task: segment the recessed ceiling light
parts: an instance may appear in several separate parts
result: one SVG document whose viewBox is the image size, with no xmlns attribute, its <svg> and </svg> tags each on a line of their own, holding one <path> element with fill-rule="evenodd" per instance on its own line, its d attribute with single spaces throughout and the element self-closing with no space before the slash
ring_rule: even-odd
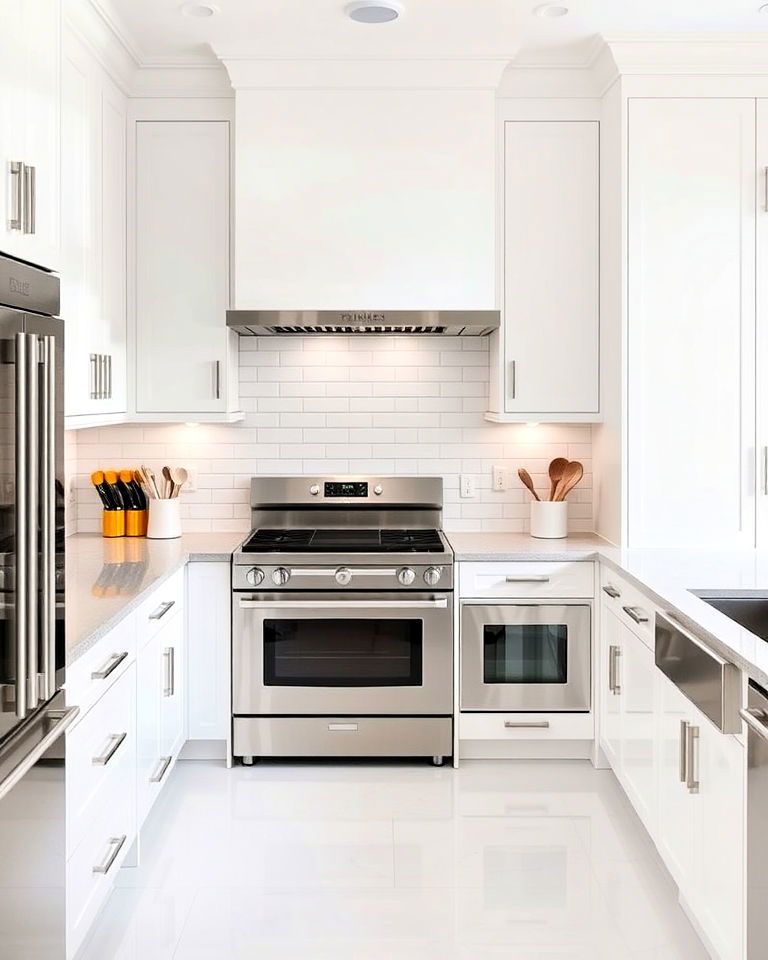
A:
<svg viewBox="0 0 768 960">
<path fill-rule="evenodd" d="M 202 19 L 212 17 L 220 12 L 219 7 L 214 4 L 205 2 L 198 2 L 198 0 L 193 0 L 193 2 L 184 3 L 181 8 L 182 13 L 187 16 Z"/>
<path fill-rule="evenodd" d="M 534 8 L 534 12 L 537 16 L 545 18 L 557 18 L 565 16 L 569 12 L 569 8 L 563 5 L 547 4 L 542 4 Z"/>
<path fill-rule="evenodd" d="M 396 20 L 402 12 L 402 7 L 391 0 L 356 0 L 346 6 L 345 11 L 348 17 L 354 21 L 361 23 L 374 24 L 390 22 Z"/>
<path fill-rule="evenodd" d="M 768 14 L 768 3 L 763 3 L 758 9 L 758 13 Z"/>
</svg>

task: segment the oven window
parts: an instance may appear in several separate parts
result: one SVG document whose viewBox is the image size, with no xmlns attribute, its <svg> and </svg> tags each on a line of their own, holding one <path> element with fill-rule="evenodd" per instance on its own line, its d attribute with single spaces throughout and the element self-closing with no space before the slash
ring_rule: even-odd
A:
<svg viewBox="0 0 768 960">
<path fill-rule="evenodd" d="M 314 686 L 331 687 L 416 686 L 422 684 L 423 620 L 375 619 L 268 619 L 264 621 L 264 681 L 266 686 Z"/>
<path fill-rule="evenodd" d="M 568 627 L 564 624 L 544 625 L 540 624 L 484 625 L 483 640 L 483 657 L 484 683 L 489 684 L 567 684 L 567 665 Z"/>
</svg>

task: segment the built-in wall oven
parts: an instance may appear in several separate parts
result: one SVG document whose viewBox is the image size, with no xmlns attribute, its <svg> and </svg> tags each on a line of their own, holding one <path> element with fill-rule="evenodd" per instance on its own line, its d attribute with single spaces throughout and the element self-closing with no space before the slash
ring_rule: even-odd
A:
<svg viewBox="0 0 768 960">
<path fill-rule="evenodd" d="M 591 609 L 589 603 L 558 603 L 520 602 L 470 603 L 461 606 L 461 711 L 543 712 L 589 712 L 591 705 Z"/>
<path fill-rule="evenodd" d="M 276 593 L 236 595 L 234 606 L 233 705 L 234 715 L 439 715 L 450 714 L 452 707 L 452 601 L 449 593 L 406 593 L 323 592 L 288 596 Z"/>
</svg>

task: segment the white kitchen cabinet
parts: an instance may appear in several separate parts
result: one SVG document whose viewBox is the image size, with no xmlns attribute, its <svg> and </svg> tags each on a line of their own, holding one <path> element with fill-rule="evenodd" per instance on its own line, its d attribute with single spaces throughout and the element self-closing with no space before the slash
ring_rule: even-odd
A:
<svg viewBox="0 0 768 960">
<path fill-rule="evenodd" d="M 497 397 L 492 395 L 489 419 L 504 421 L 593 421 L 599 419 L 599 129 L 598 121 L 507 121 L 504 125 L 503 192 L 503 316 L 499 357 L 503 365 Z"/>
<path fill-rule="evenodd" d="M 617 679 L 621 654 L 622 626 L 617 617 L 604 603 L 601 610 L 600 631 L 601 668 L 600 673 L 600 691 L 601 711 L 600 718 L 601 746 L 613 770 L 618 774 L 621 761 L 621 714 L 620 683 Z"/>
<path fill-rule="evenodd" d="M 0 251 L 52 269 L 59 269 L 59 124 L 60 0 L 4 0 L 0 7 L 0 178 Z M 18 220 L 18 226 L 10 226 L 10 220 Z"/>
<path fill-rule="evenodd" d="M 751 99 L 655 97 L 629 100 L 628 183 L 628 496 L 627 535 L 630 546 L 753 546 L 755 537 L 754 449 L 755 430 L 755 101 Z"/>
<path fill-rule="evenodd" d="M 230 280 L 230 125 L 228 121 L 170 121 L 142 120 L 135 123 L 135 183 L 133 189 L 135 209 L 135 414 L 137 419 L 228 419 L 237 407 L 237 337 L 226 328 Z"/>
<path fill-rule="evenodd" d="M 230 562 L 193 562 L 187 566 L 187 601 L 188 605 L 187 630 L 187 734 L 190 741 L 228 741 L 231 718 L 230 676 L 231 612 Z"/>
<path fill-rule="evenodd" d="M 109 422 L 127 411 L 126 370 L 126 107 L 127 101 L 86 46 L 67 28 L 64 35 L 62 74 L 62 183 L 67 186 L 62 192 L 62 315 L 67 323 L 66 350 L 65 410 L 68 427 L 90 426 L 100 421 Z"/>
<path fill-rule="evenodd" d="M 137 682 L 138 686 L 137 707 L 137 804 L 138 824 L 141 826 L 167 779 L 184 741 L 183 660 L 184 616 L 178 606 L 176 612 L 169 613 L 169 619 L 157 630 L 148 632 L 150 639 L 139 646 L 137 654 Z M 141 624 L 140 615 L 136 619 Z"/>
<path fill-rule="evenodd" d="M 757 546 L 764 547 L 768 541 L 768 364 L 762 359 L 768 356 L 768 270 L 765 266 L 768 262 L 768 100 L 760 99 L 757 103 L 757 167 L 756 222 L 757 260 L 758 267 L 756 292 L 757 340 L 756 356 L 758 360 L 756 393 L 757 403 L 757 444 L 758 454 L 755 459 L 755 483 L 757 492 Z"/>
</svg>

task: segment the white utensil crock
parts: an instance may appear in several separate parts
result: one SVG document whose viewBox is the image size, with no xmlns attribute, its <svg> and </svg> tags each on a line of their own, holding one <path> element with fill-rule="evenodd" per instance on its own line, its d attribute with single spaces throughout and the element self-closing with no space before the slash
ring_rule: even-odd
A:
<svg viewBox="0 0 768 960">
<path fill-rule="evenodd" d="M 180 537 L 182 532 L 181 528 L 180 499 L 149 499 L 149 513 L 147 537 L 153 539 L 170 539 Z"/>
<path fill-rule="evenodd" d="M 567 534 L 567 520 L 568 516 L 567 501 L 537 501 L 533 500 L 530 504 L 530 533 L 532 537 L 546 539 L 566 538 Z"/>
</svg>

